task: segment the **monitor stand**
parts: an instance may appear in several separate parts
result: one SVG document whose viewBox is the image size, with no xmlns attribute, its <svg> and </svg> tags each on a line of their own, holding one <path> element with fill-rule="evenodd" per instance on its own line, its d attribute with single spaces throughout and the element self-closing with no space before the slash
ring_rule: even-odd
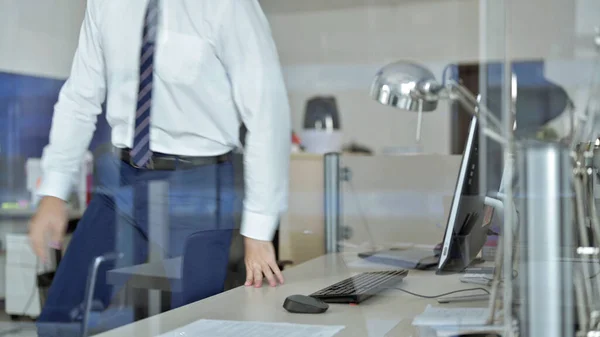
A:
<svg viewBox="0 0 600 337">
<path fill-rule="evenodd" d="M 421 248 L 394 248 L 380 251 L 360 253 L 357 256 L 370 262 L 406 269 L 410 269 L 425 270 L 437 266 L 439 259 L 432 250 Z"/>
</svg>

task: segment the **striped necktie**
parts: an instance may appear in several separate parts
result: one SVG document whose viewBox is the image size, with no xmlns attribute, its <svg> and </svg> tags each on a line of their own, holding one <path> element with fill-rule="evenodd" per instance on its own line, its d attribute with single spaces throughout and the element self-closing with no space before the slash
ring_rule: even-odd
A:
<svg viewBox="0 0 600 337">
<path fill-rule="evenodd" d="M 150 148 L 150 129 L 152 98 L 153 76 L 153 68 L 155 49 L 155 43 L 157 34 L 159 11 L 158 0 L 150 0 L 145 15 L 142 45 L 140 60 L 139 85 L 138 91 L 133 146 L 131 152 L 131 156 L 134 164 L 139 167 L 146 167 L 149 162 L 152 155 Z"/>
</svg>

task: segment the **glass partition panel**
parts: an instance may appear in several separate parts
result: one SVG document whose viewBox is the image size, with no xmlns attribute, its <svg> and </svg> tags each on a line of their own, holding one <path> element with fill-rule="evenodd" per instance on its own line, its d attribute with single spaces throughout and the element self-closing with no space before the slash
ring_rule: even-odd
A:
<svg viewBox="0 0 600 337">
<path fill-rule="evenodd" d="M 598 83 L 600 79 L 598 33 L 600 9 L 595 1 L 481 1 L 480 54 L 482 63 L 479 87 L 482 102 L 501 118 L 500 140 L 503 163 L 503 181 L 501 198 L 504 204 L 503 249 L 503 297 L 506 333 L 527 336 L 571 336 L 593 334 L 598 328 L 597 321 L 598 285 L 594 275 L 599 267 L 595 250 L 598 246 L 597 213 L 595 202 L 597 166 L 595 162 L 597 145 Z M 488 157 L 494 140 L 486 136 L 481 142 Z M 517 325 L 511 327 L 510 318 L 516 318 Z M 545 15 L 539 15 L 541 5 Z M 492 127 L 487 118 L 486 125 Z"/>
<path fill-rule="evenodd" d="M 342 179 L 341 190 L 342 236 L 341 250 L 347 252 L 361 252 L 386 248 L 400 248 L 413 245 L 426 247 L 433 253 L 434 246 L 442 241 L 461 159 L 460 155 L 417 155 L 378 156 L 343 155 L 341 161 L 342 168 L 346 173 Z"/>
<path fill-rule="evenodd" d="M 477 321 L 468 327 L 462 320 L 451 327 L 463 330 L 495 322 L 509 337 L 516 318 L 519 335 L 574 337 L 572 326 L 585 333 L 598 329 L 598 251 L 600 227 L 596 212 L 598 144 L 600 7 L 597 0 L 223 0 L 73 1 L 7 0 L 0 11 L 0 305 L 0 334 L 29 332 L 64 337 L 106 332 L 106 337 L 191 333 L 188 324 L 203 324 L 209 336 L 219 324 L 248 331 L 265 328 L 251 324 L 276 323 L 279 329 L 332 329 L 340 336 L 427 336 L 433 324 L 428 314 L 469 305 L 466 317 Z M 364 290 L 356 278 L 341 286 L 336 283 L 368 271 L 391 272 L 393 282 Z M 354 293 L 326 297 L 341 288 L 368 294 L 360 298 Z M 269 284 L 281 269 L 285 281 L 272 288 Z M 324 315 L 299 315 L 301 310 L 328 310 Z M 28 233 L 31 222 L 43 231 L 45 236 Z M 589 262 L 584 265 L 554 263 L 566 259 Z M 468 304 L 452 302 L 461 295 L 470 295 Z M 439 334 L 459 335 L 454 329 Z"/>
</svg>

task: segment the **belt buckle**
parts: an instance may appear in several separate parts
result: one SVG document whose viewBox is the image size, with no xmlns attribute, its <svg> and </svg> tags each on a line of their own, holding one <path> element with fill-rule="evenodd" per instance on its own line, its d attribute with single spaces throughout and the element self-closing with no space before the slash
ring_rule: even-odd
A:
<svg viewBox="0 0 600 337">
<path fill-rule="evenodd" d="M 146 165 L 143 167 L 138 166 L 133 160 L 133 156 L 130 155 L 129 160 L 129 165 L 137 169 L 145 169 L 154 170 L 155 166 L 153 158 L 151 155 Z"/>
<path fill-rule="evenodd" d="M 133 155 L 132 157 L 130 153 L 129 152 L 129 156 L 128 160 L 129 159 L 128 161 L 129 165 L 133 167 L 134 168 L 139 169 L 140 167 L 136 165 L 134 161 L 133 160 Z"/>
<path fill-rule="evenodd" d="M 146 165 L 146 168 L 150 170 L 154 170 L 155 168 L 153 157 L 154 156 L 150 156 L 150 157 Z"/>
</svg>

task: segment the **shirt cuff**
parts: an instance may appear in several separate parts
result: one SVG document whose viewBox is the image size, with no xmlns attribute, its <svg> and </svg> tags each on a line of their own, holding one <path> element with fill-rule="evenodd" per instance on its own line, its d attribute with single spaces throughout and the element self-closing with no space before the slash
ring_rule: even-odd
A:
<svg viewBox="0 0 600 337">
<path fill-rule="evenodd" d="M 43 177 L 41 184 L 37 191 L 37 196 L 50 196 L 58 198 L 67 201 L 71 192 L 72 188 L 72 179 L 71 175 L 58 172 L 46 172 Z"/>
<path fill-rule="evenodd" d="M 278 225 L 279 216 L 275 215 L 266 215 L 244 210 L 242 218 L 241 230 L 240 233 L 245 237 L 262 241 L 272 241 L 273 238 Z"/>
</svg>

